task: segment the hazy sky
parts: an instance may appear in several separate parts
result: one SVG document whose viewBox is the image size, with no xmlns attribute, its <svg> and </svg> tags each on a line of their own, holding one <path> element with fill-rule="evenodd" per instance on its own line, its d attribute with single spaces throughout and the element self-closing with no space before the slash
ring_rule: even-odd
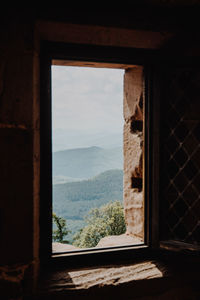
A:
<svg viewBox="0 0 200 300">
<path fill-rule="evenodd" d="M 72 67 L 56 66 L 52 66 L 52 108 L 53 114 L 52 118 L 53 122 L 53 130 L 63 129 L 83 133 L 87 133 L 96 134 L 104 132 L 107 133 L 117 133 L 122 132 L 123 124 L 123 115 L 122 111 L 123 103 L 123 78 L 124 70 L 116 69 L 94 68 Z"/>
</svg>

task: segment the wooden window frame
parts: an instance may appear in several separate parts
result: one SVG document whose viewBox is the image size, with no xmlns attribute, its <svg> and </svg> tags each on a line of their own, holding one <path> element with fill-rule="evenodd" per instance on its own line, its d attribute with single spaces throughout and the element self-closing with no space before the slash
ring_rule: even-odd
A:
<svg viewBox="0 0 200 300">
<path fill-rule="evenodd" d="M 47 266 L 52 262 L 57 264 L 65 262 L 66 266 L 94 265 L 122 261 L 126 261 L 141 258 L 149 258 L 152 254 L 151 250 L 157 247 L 158 217 L 158 205 L 154 195 L 158 192 L 151 186 L 155 186 L 154 182 L 157 175 L 157 168 L 153 168 L 155 155 L 157 147 L 158 137 L 152 134 L 154 125 L 151 116 L 158 113 L 155 105 L 150 105 L 150 99 L 153 99 L 150 79 L 151 73 L 151 68 L 148 63 L 154 60 L 155 51 L 108 46 L 100 46 L 76 44 L 72 44 L 48 42 L 41 42 L 40 62 L 41 74 L 40 82 L 41 86 L 40 103 L 40 120 L 41 148 L 40 199 L 40 256 L 41 264 Z M 115 64 L 118 66 L 141 65 L 144 67 L 145 77 L 144 87 L 145 99 L 145 142 L 145 153 L 144 157 L 145 165 L 145 174 L 144 178 L 145 184 L 144 192 L 145 210 L 144 224 L 145 230 L 145 238 L 144 245 L 140 246 L 129 246 L 100 249 L 91 252 L 85 251 L 69 253 L 65 253 L 58 255 L 52 255 L 52 170 L 51 113 L 51 70 L 52 60 L 67 61 L 65 60 L 95 63 L 93 62 Z M 152 145 L 156 144 L 156 149 L 151 150 Z"/>
<path fill-rule="evenodd" d="M 158 184 L 157 195 L 158 199 L 154 202 L 159 206 L 159 202 L 160 202 L 162 198 L 162 194 L 160 189 L 161 185 L 161 181 L 160 176 L 162 176 L 162 155 L 159 153 L 162 152 L 162 146 L 163 141 L 162 134 L 164 128 L 161 120 L 164 110 L 160 102 L 162 97 L 163 82 L 162 75 L 163 71 L 170 69 L 168 68 L 175 69 L 183 69 L 188 68 L 195 69 L 199 69 L 200 65 L 200 61 L 199 58 L 185 57 L 187 58 L 181 56 L 177 57 L 173 56 L 169 66 L 169 62 L 165 59 L 162 60 L 162 64 L 158 67 L 156 71 L 157 75 L 156 81 L 157 91 L 157 96 L 155 97 L 158 100 L 157 105 L 157 125 L 158 131 L 155 137 L 157 142 L 156 151 L 156 155 L 159 159 L 159 163 L 156 169 L 156 176 Z M 182 253 L 185 255 L 199 256 L 200 252 L 200 246 L 186 242 L 170 239 L 163 239 L 161 233 L 158 229 L 156 238 L 157 242 L 157 247 L 169 251 Z M 162 222 L 162 213 L 160 212 L 157 217 L 158 222 L 161 226 Z"/>
<path fill-rule="evenodd" d="M 173 253 L 177 253 L 185 255 L 198 257 L 200 252 L 200 247 L 194 244 L 173 240 L 163 240 L 161 234 L 161 227 L 163 223 L 161 211 L 160 207 L 162 199 L 161 187 L 162 167 L 162 141 L 163 143 L 162 134 L 162 119 L 164 111 L 161 106 L 162 96 L 164 84 L 162 77 L 162 73 L 171 66 L 171 68 L 183 68 L 187 67 L 194 68 L 199 68 L 200 64 L 200 59 L 189 57 L 186 58 L 181 56 L 172 55 L 169 57 L 164 53 L 159 53 L 158 61 L 151 64 L 150 73 L 148 77 L 150 86 L 148 90 L 150 94 L 149 99 L 151 99 L 149 103 L 151 107 L 149 109 L 150 115 L 151 129 L 149 132 L 149 151 L 151 152 L 148 157 L 153 160 L 149 165 L 152 169 L 152 171 L 149 178 L 151 187 L 149 187 L 149 197 L 153 197 L 149 201 L 151 208 L 149 212 L 153 214 L 150 216 L 151 222 L 151 244 L 154 249 L 159 249 L 159 253 L 165 251 Z"/>
</svg>

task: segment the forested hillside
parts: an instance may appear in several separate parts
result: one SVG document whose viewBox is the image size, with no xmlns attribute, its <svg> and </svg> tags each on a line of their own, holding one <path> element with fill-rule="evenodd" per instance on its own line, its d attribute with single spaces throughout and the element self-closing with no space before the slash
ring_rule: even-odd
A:
<svg viewBox="0 0 200 300">
<path fill-rule="evenodd" d="M 56 214 L 65 218 L 67 222 L 69 229 L 72 230 L 71 236 L 80 228 L 84 225 L 84 217 L 88 212 L 91 208 L 100 207 L 100 206 L 113 200 L 118 200 L 122 201 L 123 197 L 123 171 L 118 169 L 116 170 L 109 170 L 102 173 L 88 180 L 84 180 L 77 182 L 72 182 L 60 184 L 53 184 L 53 209 Z"/>
</svg>

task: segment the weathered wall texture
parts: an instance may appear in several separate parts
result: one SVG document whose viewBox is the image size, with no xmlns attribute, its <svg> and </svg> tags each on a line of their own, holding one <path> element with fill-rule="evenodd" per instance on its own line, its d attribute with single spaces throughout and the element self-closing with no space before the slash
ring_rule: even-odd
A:
<svg viewBox="0 0 200 300">
<path fill-rule="evenodd" d="M 38 209 L 39 197 L 39 112 L 38 85 L 39 79 L 38 70 L 38 56 L 34 46 L 34 28 L 33 24 L 25 24 L 13 20 L 8 23 L 2 25 L 0 32 L 0 108 L 0 138 L 1 142 L 0 153 L 0 180 L 1 184 L 0 217 L 0 234 L 1 238 L 0 257 L 0 287 L 6 287 L 5 293 L 1 294 L 2 299 L 13 299 L 22 292 L 24 283 L 27 287 L 31 288 L 38 269 L 38 249 L 39 213 Z M 30 281 L 27 285 L 27 277 Z"/>
<path fill-rule="evenodd" d="M 124 78 L 124 203 L 125 217 L 127 229 L 127 234 L 140 237 L 142 240 L 144 237 L 144 210 L 143 187 L 143 68 L 138 66 L 137 67 L 126 70 Z"/>
</svg>

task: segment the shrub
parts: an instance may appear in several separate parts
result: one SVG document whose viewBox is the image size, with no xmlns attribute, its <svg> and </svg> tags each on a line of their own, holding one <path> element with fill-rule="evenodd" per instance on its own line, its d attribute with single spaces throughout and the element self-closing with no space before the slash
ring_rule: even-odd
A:
<svg viewBox="0 0 200 300">
<path fill-rule="evenodd" d="M 114 201 L 102 206 L 99 208 L 92 209 L 88 214 L 85 219 L 87 225 L 80 230 L 76 235 L 75 233 L 73 240 L 74 240 L 73 245 L 77 246 L 81 248 L 95 247 L 102 238 L 109 235 L 119 235 L 125 233 L 126 229 L 123 207 L 120 201 Z"/>
<path fill-rule="evenodd" d="M 53 230 L 53 235 L 52 237 L 54 242 L 56 242 L 67 243 L 66 239 L 64 242 L 64 237 L 70 232 L 67 228 L 66 224 L 66 220 L 64 218 L 57 216 L 54 212 L 52 216 L 53 220 L 53 224 L 55 224 L 57 228 Z"/>
</svg>

